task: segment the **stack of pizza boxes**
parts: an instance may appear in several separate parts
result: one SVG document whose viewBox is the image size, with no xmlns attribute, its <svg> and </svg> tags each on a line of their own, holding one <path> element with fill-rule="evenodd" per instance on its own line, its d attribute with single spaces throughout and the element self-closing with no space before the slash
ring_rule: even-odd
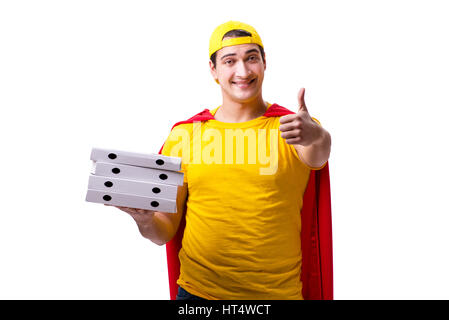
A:
<svg viewBox="0 0 449 320">
<path fill-rule="evenodd" d="M 90 159 L 94 162 L 89 179 L 86 201 L 125 207 L 175 213 L 176 209 L 176 199 L 178 186 L 183 184 L 183 175 L 181 171 L 181 158 L 164 156 L 157 154 L 145 154 L 123 151 L 93 148 Z"/>
</svg>

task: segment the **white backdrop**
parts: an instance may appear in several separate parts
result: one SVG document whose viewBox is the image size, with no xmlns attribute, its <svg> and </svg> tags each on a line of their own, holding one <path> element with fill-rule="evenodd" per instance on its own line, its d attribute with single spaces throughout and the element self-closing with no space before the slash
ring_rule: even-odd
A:
<svg viewBox="0 0 449 320">
<path fill-rule="evenodd" d="M 0 299 L 169 299 L 165 247 L 160 247 L 141 237 L 133 220 L 125 212 L 84 201 L 90 167 L 89 152 L 93 146 L 140 152 L 157 153 L 172 125 L 204 109 L 219 106 L 222 94 L 208 71 L 208 43 L 210 34 L 218 24 L 231 20 L 243 21 L 255 26 L 264 41 L 267 60 L 264 88 L 264 99 L 297 110 L 297 91 L 305 86 L 308 109 L 332 133 L 333 143 L 330 164 L 333 211 L 335 299 L 448 299 L 449 278 L 447 180 L 447 124 L 449 72 L 448 12 L 444 1 L 227 1 L 0 1 L 0 134 L 1 138 Z"/>
</svg>

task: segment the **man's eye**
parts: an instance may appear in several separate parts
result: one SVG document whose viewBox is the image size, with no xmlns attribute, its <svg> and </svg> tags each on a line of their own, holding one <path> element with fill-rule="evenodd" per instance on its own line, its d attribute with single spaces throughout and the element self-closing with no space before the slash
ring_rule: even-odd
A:
<svg viewBox="0 0 449 320">
<path fill-rule="evenodd" d="M 231 64 L 232 62 L 232 60 L 225 60 L 225 64 Z"/>
</svg>

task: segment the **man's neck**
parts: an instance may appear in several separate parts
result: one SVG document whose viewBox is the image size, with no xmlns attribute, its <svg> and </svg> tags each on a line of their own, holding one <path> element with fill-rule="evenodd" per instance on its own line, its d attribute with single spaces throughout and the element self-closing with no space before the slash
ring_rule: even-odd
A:
<svg viewBox="0 0 449 320">
<path fill-rule="evenodd" d="M 222 104 L 217 111 L 214 116 L 216 120 L 223 122 L 233 123 L 237 123 L 249 121 L 259 117 L 263 115 L 267 109 L 267 105 L 260 95 L 257 99 L 247 102 L 237 102 L 230 100 L 224 99 Z"/>
</svg>

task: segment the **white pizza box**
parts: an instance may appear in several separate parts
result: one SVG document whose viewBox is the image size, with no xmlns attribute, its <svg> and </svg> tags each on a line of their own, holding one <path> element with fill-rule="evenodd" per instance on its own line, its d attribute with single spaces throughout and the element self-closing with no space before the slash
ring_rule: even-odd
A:
<svg viewBox="0 0 449 320">
<path fill-rule="evenodd" d="M 96 161 L 98 162 L 93 162 L 93 165 L 91 173 L 95 175 L 102 176 L 141 181 L 154 182 L 164 184 L 179 185 L 183 185 L 183 180 L 184 174 L 181 172 L 154 169 L 141 167 L 122 164 L 118 164 Z"/>
<path fill-rule="evenodd" d="M 112 163 L 125 164 L 136 166 L 160 169 L 165 170 L 177 171 L 181 170 L 181 158 L 177 157 L 173 157 L 165 156 L 157 154 L 148 154 L 125 151 L 116 150 L 110 149 L 92 148 L 90 159 L 93 161 L 108 162 Z"/>
<path fill-rule="evenodd" d="M 159 198 L 138 196 L 120 193 L 108 192 L 103 191 L 99 190 L 95 190 L 87 189 L 86 201 L 95 203 L 99 203 L 132 208 L 141 209 L 151 210 L 170 213 L 176 213 L 176 200 L 171 200 Z"/>
<path fill-rule="evenodd" d="M 134 180 L 122 179 L 112 177 L 98 176 L 90 174 L 88 184 L 88 189 L 96 190 L 106 192 L 121 193 L 147 197 L 168 199 L 169 200 L 176 200 L 178 187 L 176 185 L 160 184 L 152 182 L 138 181 Z"/>
</svg>

